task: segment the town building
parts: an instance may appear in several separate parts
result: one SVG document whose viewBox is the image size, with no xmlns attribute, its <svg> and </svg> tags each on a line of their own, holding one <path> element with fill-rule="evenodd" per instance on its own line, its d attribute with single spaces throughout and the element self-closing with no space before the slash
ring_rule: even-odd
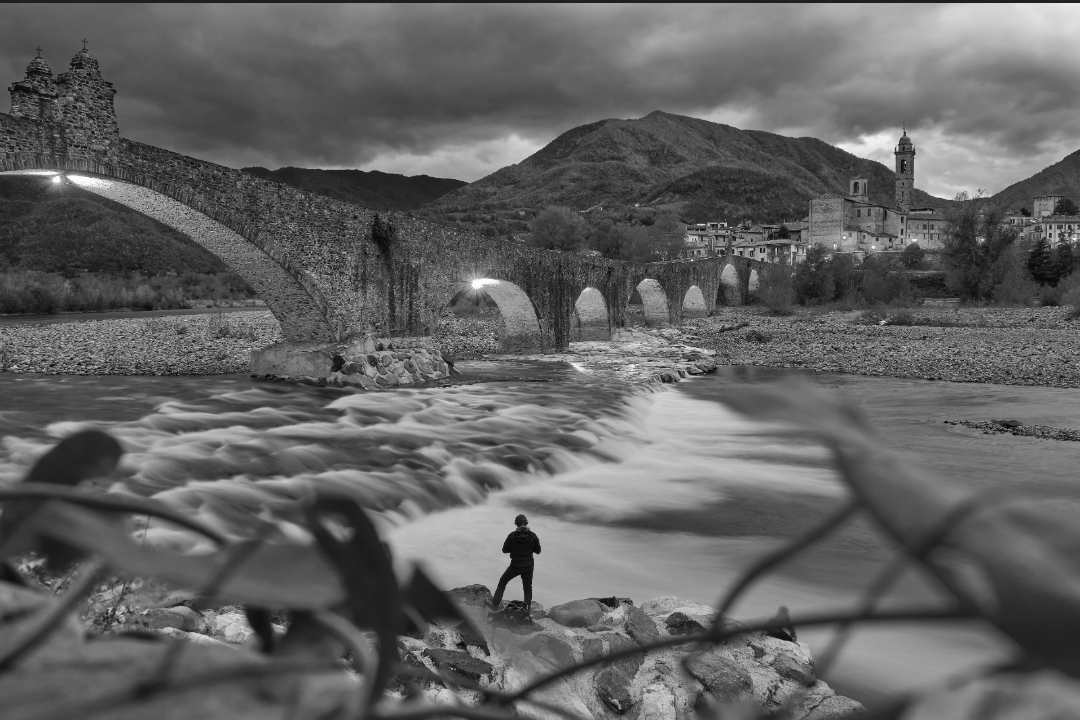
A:
<svg viewBox="0 0 1080 720">
<path fill-rule="evenodd" d="M 915 241 L 928 250 L 943 247 L 945 218 L 938 209 L 914 207 L 915 147 L 905 130 L 894 150 L 895 162 L 895 203 L 891 208 L 870 201 L 868 178 L 860 177 L 850 178 L 847 195 L 828 193 L 810 200 L 805 237 L 808 244 L 825 247 L 833 252 L 864 254 L 875 252 L 900 251 Z"/>
</svg>

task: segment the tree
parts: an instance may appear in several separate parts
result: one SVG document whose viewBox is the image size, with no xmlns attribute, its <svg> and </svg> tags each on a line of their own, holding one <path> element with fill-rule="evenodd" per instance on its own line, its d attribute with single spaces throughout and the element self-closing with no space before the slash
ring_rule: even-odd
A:
<svg viewBox="0 0 1080 720">
<path fill-rule="evenodd" d="M 1058 279 L 1064 278 L 1080 268 L 1080 258 L 1074 253 L 1074 249 L 1070 242 L 1060 242 L 1055 251 L 1055 260 L 1057 268 Z"/>
<path fill-rule="evenodd" d="M 1027 262 L 1027 270 L 1034 281 L 1042 285 L 1055 285 L 1060 277 L 1058 264 L 1055 255 L 1048 242 L 1045 238 L 1040 238 L 1033 245 L 1028 255 Z"/>
<path fill-rule="evenodd" d="M 1021 207 L 1019 212 L 1021 216 L 1026 217 L 1031 217 L 1031 212 L 1028 208 L 1024 207 Z"/>
<path fill-rule="evenodd" d="M 795 276 L 795 292 L 797 300 L 803 304 L 811 304 L 829 301 L 833 300 L 834 284 L 832 265 L 827 251 L 823 246 L 815 245 L 808 249 L 805 260 L 797 266 Z"/>
<path fill-rule="evenodd" d="M 1071 200 L 1067 198 L 1064 198 L 1055 205 L 1054 214 L 1057 215 L 1074 216 L 1080 213 L 1080 208 Z"/>
<path fill-rule="evenodd" d="M 531 233 L 528 244 L 541 249 L 567 251 L 577 251 L 583 246 L 587 231 L 587 225 L 579 214 L 566 207 L 553 206 L 546 208 L 537 215 L 530 225 Z"/>
<path fill-rule="evenodd" d="M 624 245 L 628 241 L 623 227 L 609 218 L 604 218 L 590 230 L 587 242 L 590 248 L 599 252 L 603 257 L 611 259 L 622 259 Z"/>
<path fill-rule="evenodd" d="M 963 299 L 974 300 L 987 299 L 1000 280 L 998 260 L 1017 238 L 1016 229 L 1004 224 L 1005 211 L 1001 205 L 992 201 L 980 190 L 973 197 L 964 192 L 957 195 L 954 204 L 946 213 L 945 241 L 942 256 L 946 272 L 946 285 Z"/>
<path fill-rule="evenodd" d="M 781 224 L 778 230 L 775 232 L 773 237 L 777 239 L 790 239 L 791 235 L 790 231 L 785 224 Z"/>
<path fill-rule="evenodd" d="M 657 254 L 661 260 L 673 260 L 681 257 L 685 247 L 685 226 L 679 223 L 674 215 L 666 213 L 656 218 L 651 228 L 654 245 Z"/>
<path fill-rule="evenodd" d="M 901 254 L 900 260 L 904 267 L 908 269 L 916 269 L 924 260 L 927 252 L 916 242 L 912 242 L 905 247 Z"/>
</svg>

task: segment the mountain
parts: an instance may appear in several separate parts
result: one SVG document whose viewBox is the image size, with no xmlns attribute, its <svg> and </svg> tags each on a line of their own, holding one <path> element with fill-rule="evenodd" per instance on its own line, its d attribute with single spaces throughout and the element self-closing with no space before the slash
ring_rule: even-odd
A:
<svg viewBox="0 0 1080 720">
<path fill-rule="evenodd" d="M 993 196 L 993 199 L 1000 202 L 1013 211 L 1018 211 L 1022 206 L 1032 210 L 1032 201 L 1035 197 L 1049 195 L 1060 195 L 1080 203 L 1080 149 L 1057 163 L 1046 168 L 1031 177 L 1013 184 Z"/>
<path fill-rule="evenodd" d="M 808 199 L 829 192 L 847 195 L 848 178 L 860 175 L 869 179 L 871 200 L 889 206 L 894 204 L 894 171 L 880 163 L 860 158 L 815 138 L 793 138 L 761 131 L 745 130 L 693 118 L 657 111 L 637 120 L 605 120 L 571 129 L 528 158 L 448 194 L 428 206 L 432 210 L 463 212 L 565 205 L 579 210 L 606 203 L 665 205 L 693 203 L 715 206 L 720 216 L 735 220 L 748 216 L 758 220 L 804 218 Z M 947 206 L 949 202 L 915 190 L 916 206 Z"/>
<path fill-rule="evenodd" d="M 412 210 L 434 201 L 448 193 L 466 185 L 465 181 L 430 177 L 425 175 L 407 176 L 377 171 L 345 170 L 327 170 L 287 167 L 272 171 L 261 167 L 247 167 L 242 170 L 268 180 L 290 185 L 317 194 L 379 210 Z"/>
<path fill-rule="evenodd" d="M 128 208 L 68 184 L 56 185 L 41 177 L 0 177 L 0 269 L 9 265 L 24 269 L 55 273 L 74 269 L 108 273 L 140 272 L 152 275 L 167 273 L 220 273 L 229 270 L 223 262 L 183 234 Z"/>
</svg>

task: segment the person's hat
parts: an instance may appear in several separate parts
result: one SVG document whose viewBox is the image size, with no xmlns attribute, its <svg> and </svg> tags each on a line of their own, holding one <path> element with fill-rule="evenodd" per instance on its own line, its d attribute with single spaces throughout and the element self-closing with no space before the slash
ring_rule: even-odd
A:
<svg viewBox="0 0 1080 720">
<path fill-rule="evenodd" d="M 519 514 L 515 519 L 515 524 L 519 527 L 524 526 L 528 524 L 528 520 L 524 514 Z"/>
</svg>

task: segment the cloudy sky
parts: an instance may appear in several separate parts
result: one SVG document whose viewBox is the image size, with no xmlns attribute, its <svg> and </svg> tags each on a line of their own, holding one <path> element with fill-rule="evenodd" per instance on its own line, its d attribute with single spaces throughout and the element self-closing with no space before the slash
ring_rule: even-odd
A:
<svg viewBox="0 0 1080 720">
<path fill-rule="evenodd" d="M 600 119 L 641 117 L 656 109 L 787 135 L 813 136 L 889 165 L 901 123 L 905 121 L 919 151 L 917 186 L 941 197 L 980 187 L 995 192 L 1080 149 L 1080 11 L 1070 6 L 1033 5 L 655 6 L 389 6 L 5 5 L 0 17 L 0 81 L 20 80 L 38 45 L 55 73 L 63 72 L 84 37 L 114 87 L 122 135 L 229 166 L 357 168 L 474 180 L 524 158 L 567 129 Z"/>
</svg>

